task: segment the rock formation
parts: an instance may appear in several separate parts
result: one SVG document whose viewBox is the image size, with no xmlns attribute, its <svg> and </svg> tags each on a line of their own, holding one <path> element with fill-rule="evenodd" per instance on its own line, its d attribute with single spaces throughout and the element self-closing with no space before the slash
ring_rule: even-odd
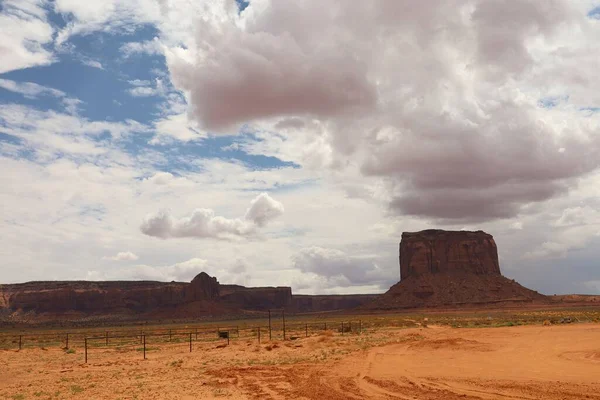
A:
<svg viewBox="0 0 600 400">
<path fill-rule="evenodd" d="M 478 275 L 500 275 L 497 248 L 492 236 L 482 231 L 473 232 L 467 231 L 426 230 L 419 232 L 406 232 L 402 234 L 402 239 L 400 243 L 400 265 L 401 279 L 427 274 L 463 272 Z"/>
<path fill-rule="evenodd" d="M 190 284 L 186 289 L 187 296 L 186 297 L 187 301 L 213 300 L 219 297 L 220 285 L 215 277 L 210 277 L 206 272 L 202 272 L 195 277 L 194 277 Z"/>
<path fill-rule="evenodd" d="M 405 232 L 402 236 L 399 254 L 401 281 L 375 301 L 365 307 L 372 309 L 389 309 L 423 307 L 473 305 L 541 301 L 547 301 L 546 297 L 502 276 L 499 267 L 497 247 L 492 236 L 482 231 L 471 232 L 466 231 L 425 230 L 420 232 Z"/>
<path fill-rule="evenodd" d="M 216 278 L 202 272 L 190 282 L 116 281 L 95 282 L 83 281 L 55 281 L 0 285 L 0 327 L 6 321 L 19 321 L 20 316 L 25 315 L 33 321 L 61 321 L 65 319 L 90 318 L 119 321 L 132 320 L 145 320 L 171 318 L 182 319 L 209 316 L 234 315 L 241 316 L 247 311 L 264 311 L 271 309 L 285 308 L 289 312 L 327 311 L 351 308 L 369 301 L 372 297 L 361 295 L 327 296 L 293 296 L 290 287 L 247 287 L 236 285 L 221 285 Z"/>
</svg>

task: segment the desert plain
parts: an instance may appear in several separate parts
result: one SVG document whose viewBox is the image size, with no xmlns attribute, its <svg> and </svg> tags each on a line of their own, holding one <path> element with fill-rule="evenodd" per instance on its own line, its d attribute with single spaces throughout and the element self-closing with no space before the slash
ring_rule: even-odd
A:
<svg viewBox="0 0 600 400">
<path fill-rule="evenodd" d="M 592 309 L 581 311 L 531 311 L 495 313 L 487 310 L 471 314 L 449 312 L 435 315 L 382 315 L 364 316 L 360 332 L 354 327 L 352 332 L 340 333 L 339 321 L 330 320 L 328 329 L 310 329 L 307 336 L 302 321 L 290 320 L 286 340 L 274 329 L 272 341 L 263 330 L 260 344 L 250 328 L 230 340 L 216 339 L 192 340 L 193 352 L 184 334 L 178 340 L 147 343 L 145 360 L 138 340 L 104 347 L 103 341 L 89 346 L 86 364 L 81 341 L 73 341 L 68 351 L 59 343 L 24 345 L 20 351 L 6 341 L 0 353 L 0 399 L 11 399 L 325 399 L 600 399 L 600 314 Z M 321 316 L 320 323 L 327 323 L 328 319 Z"/>
</svg>

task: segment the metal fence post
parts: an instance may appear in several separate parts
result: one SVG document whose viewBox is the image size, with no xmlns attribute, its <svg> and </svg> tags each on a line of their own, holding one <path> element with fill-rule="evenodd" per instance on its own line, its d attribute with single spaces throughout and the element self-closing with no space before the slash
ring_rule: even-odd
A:
<svg viewBox="0 0 600 400">
<path fill-rule="evenodd" d="M 22 335 L 19 335 L 19 350 L 23 349 L 22 348 Z"/>
<path fill-rule="evenodd" d="M 145 361 L 146 357 L 146 335 L 143 335 L 143 358 Z"/>
<path fill-rule="evenodd" d="M 344 323 L 342 320 L 341 325 L 341 330 L 343 336 L 344 334 Z"/>
<path fill-rule="evenodd" d="M 257 328 L 258 340 L 259 345 L 261 342 L 260 334 L 261 334 L 260 330 L 260 326 Z"/>
<path fill-rule="evenodd" d="M 69 347 L 69 333 L 66 333 L 66 340 L 65 347 L 68 351 Z"/>
<path fill-rule="evenodd" d="M 308 337 L 308 325 L 306 322 L 305 327 L 305 336 Z"/>
<path fill-rule="evenodd" d="M 192 352 L 192 333 L 189 333 L 189 344 L 190 352 Z"/>
<path fill-rule="evenodd" d="M 108 331 L 106 331 L 105 334 L 105 345 L 108 346 Z"/>
<path fill-rule="evenodd" d="M 362 334 L 362 322 L 363 321 L 359 320 L 359 334 Z"/>
<path fill-rule="evenodd" d="M 324 330 L 327 330 L 327 324 L 325 321 L 324 326 Z"/>
<path fill-rule="evenodd" d="M 84 338 L 85 357 L 85 363 L 89 362 L 88 361 L 88 351 L 87 342 L 87 338 Z"/>
</svg>

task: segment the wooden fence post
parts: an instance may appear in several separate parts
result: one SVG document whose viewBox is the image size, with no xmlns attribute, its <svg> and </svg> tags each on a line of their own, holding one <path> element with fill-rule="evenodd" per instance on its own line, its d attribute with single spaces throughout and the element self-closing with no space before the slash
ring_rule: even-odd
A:
<svg viewBox="0 0 600 400">
<path fill-rule="evenodd" d="M 285 317 L 285 310 L 282 310 L 283 329 L 283 339 L 285 342 L 286 338 L 286 334 Z"/>
<path fill-rule="evenodd" d="M 87 338 L 84 338 L 85 357 L 85 363 L 89 362 L 88 361 L 88 351 L 87 342 Z"/>
</svg>

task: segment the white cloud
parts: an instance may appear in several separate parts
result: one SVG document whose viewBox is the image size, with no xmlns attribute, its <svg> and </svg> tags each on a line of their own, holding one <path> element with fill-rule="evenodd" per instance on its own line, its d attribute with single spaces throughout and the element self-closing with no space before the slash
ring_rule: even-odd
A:
<svg viewBox="0 0 600 400">
<path fill-rule="evenodd" d="M 188 119 L 187 114 L 183 113 L 166 116 L 155 122 L 155 136 L 151 139 L 150 144 L 157 145 L 165 144 L 175 140 L 185 142 L 202 139 L 208 136 L 207 132 L 198 128 L 196 123 Z"/>
<path fill-rule="evenodd" d="M 194 210 L 190 216 L 177 219 L 171 216 L 169 210 L 163 210 L 155 214 L 148 215 L 139 229 L 146 235 L 164 239 L 169 238 L 180 238 L 187 237 L 202 238 L 231 239 L 237 237 L 245 237 L 251 235 L 255 232 L 256 227 L 262 227 L 272 220 L 283 214 L 283 205 L 272 198 L 266 193 L 262 193 L 252 201 L 244 219 L 240 218 L 231 219 L 216 215 L 212 209 L 199 208 Z"/>
<path fill-rule="evenodd" d="M 29 99 L 35 98 L 43 95 L 47 95 L 55 97 L 63 97 L 67 95 L 64 92 L 56 89 L 44 86 L 31 82 L 18 82 L 6 79 L 0 78 L 0 88 L 20 94 Z"/>
<path fill-rule="evenodd" d="M 135 254 L 129 251 L 125 251 L 127 252 L 118 252 L 115 256 L 107 257 L 103 257 L 104 260 L 121 261 L 134 261 L 139 259 L 139 257 Z"/>
<path fill-rule="evenodd" d="M 520 221 L 518 221 L 511 224 L 511 228 L 517 230 L 522 230 L 523 228 L 523 223 Z"/>
<path fill-rule="evenodd" d="M 600 225 L 600 212 L 588 205 L 583 207 L 580 206 L 567 208 L 563 211 L 561 216 L 554 222 L 554 226 L 560 227 L 577 226 L 585 225 L 596 224 Z"/>
<path fill-rule="evenodd" d="M 120 51 L 127 57 L 138 54 L 155 55 L 162 54 L 162 46 L 158 38 L 155 38 L 152 40 L 141 42 L 130 42 L 125 44 L 121 46 Z"/>
<path fill-rule="evenodd" d="M 44 47 L 52 42 L 53 29 L 48 22 L 45 8 L 48 4 L 44 1 L 16 0 L 7 0 L 3 2 L 0 14 L 0 57 L 0 74 L 14 70 L 49 64 L 54 61 L 54 55 Z"/>
<path fill-rule="evenodd" d="M 158 93 L 157 89 L 153 87 L 135 87 L 128 90 L 129 94 L 135 97 L 148 97 L 157 95 Z"/>
<path fill-rule="evenodd" d="M 137 79 L 133 80 L 130 80 L 127 82 L 134 86 L 149 86 L 153 83 L 152 82 L 148 80 L 144 80 Z"/>
<path fill-rule="evenodd" d="M 82 62 L 83 64 L 93 68 L 102 69 L 104 69 L 102 64 L 99 61 L 95 60 L 87 59 L 83 59 Z"/>
<path fill-rule="evenodd" d="M 164 84 L 161 79 L 155 79 L 154 86 L 150 81 L 137 80 L 129 81 L 129 83 L 135 87 L 128 89 L 128 93 L 132 96 L 137 97 L 162 96 L 166 95 L 166 90 Z M 143 86 L 147 84 L 149 86 Z"/>
<path fill-rule="evenodd" d="M 113 144 L 94 140 L 98 136 L 108 132 L 115 140 L 135 132 L 145 132 L 148 128 L 135 121 L 131 120 L 124 122 L 91 121 L 78 116 L 59 113 L 52 111 L 42 111 L 29 107 L 13 104 L 8 104 L 0 108 L 0 132 L 22 139 L 27 147 L 41 158 L 45 158 L 57 156 L 66 157 L 74 156 L 83 157 L 87 156 L 94 157 L 114 151 Z M 76 100 L 66 104 L 67 109 L 74 111 L 80 102 Z"/>
<path fill-rule="evenodd" d="M 259 227 L 265 226 L 269 222 L 284 214 L 284 208 L 282 204 L 272 198 L 266 193 L 261 193 L 256 198 L 251 201 L 251 206 L 246 210 L 245 219 L 251 221 Z"/>
</svg>

